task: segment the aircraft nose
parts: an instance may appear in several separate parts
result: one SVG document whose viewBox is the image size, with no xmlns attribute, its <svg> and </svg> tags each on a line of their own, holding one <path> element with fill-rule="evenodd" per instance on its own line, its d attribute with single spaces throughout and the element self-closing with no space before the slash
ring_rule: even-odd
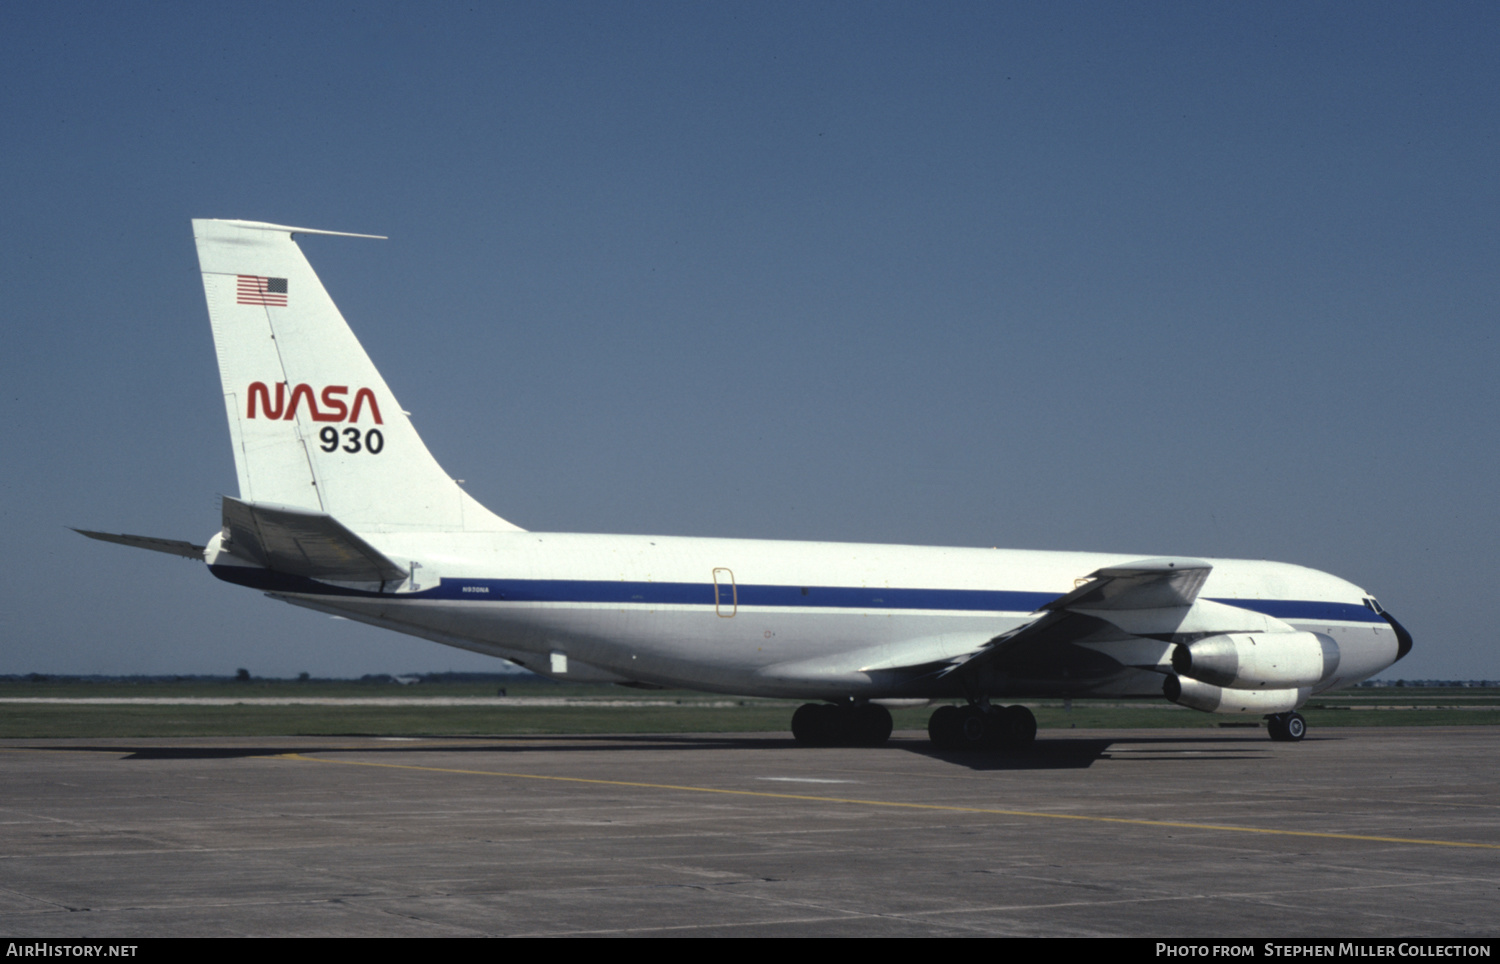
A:
<svg viewBox="0 0 1500 964">
<path fill-rule="evenodd" d="M 1399 660 L 1409 653 L 1413 645 L 1413 639 L 1409 631 L 1403 626 L 1388 612 L 1383 611 L 1379 614 L 1391 627 L 1395 633 L 1398 641 L 1398 651 L 1396 659 Z"/>
</svg>

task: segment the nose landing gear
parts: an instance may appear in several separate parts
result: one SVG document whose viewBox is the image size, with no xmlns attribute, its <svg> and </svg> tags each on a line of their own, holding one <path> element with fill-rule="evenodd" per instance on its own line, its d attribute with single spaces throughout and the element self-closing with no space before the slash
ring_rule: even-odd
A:
<svg viewBox="0 0 1500 964">
<path fill-rule="evenodd" d="M 1270 715 L 1266 717 L 1268 734 L 1273 741 L 1300 741 L 1304 738 L 1306 731 L 1306 721 L 1301 715 L 1295 712 Z"/>
</svg>

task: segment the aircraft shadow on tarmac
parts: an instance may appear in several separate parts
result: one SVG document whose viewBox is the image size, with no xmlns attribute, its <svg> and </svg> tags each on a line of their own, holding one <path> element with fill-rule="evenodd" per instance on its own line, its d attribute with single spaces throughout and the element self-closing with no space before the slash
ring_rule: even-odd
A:
<svg viewBox="0 0 1500 964">
<path fill-rule="evenodd" d="M 319 743 L 292 745 L 197 746 L 57 745 L 44 747 L 49 750 L 121 753 L 128 760 L 204 760 L 355 752 L 395 758 L 412 754 L 523 756 L 536 753 L 675 752 L 707 751 L 716 753 L 793 749 L 793 740 L 753 735 L 686 734 L 670 735 L 613 734 L 609 735 L 531 735 L 511 737 L 435 737 L 386 742 L 364 742 L 358 746 L 332 739 Z M 1269 755 L 1272 749 L 1262 736 L 1232 736 L 1205 733 L 1166 736 L 1112 737 L 1043 737 L 1024 749 L 939 751 L 924 739 L 894 739 L 883 748 L 825 748 L 798 750 L 810 754 L 901 752 L 924 756 L 974 770 L 1033 770 L 1089 768 L 1097 761 L 1150 762 L 1257 759 Z"/>
</svg>

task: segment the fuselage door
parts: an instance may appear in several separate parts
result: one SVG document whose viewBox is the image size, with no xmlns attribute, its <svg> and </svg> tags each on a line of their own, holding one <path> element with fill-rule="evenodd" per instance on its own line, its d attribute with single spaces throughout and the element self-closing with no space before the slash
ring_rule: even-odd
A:
<svg viewBox="0 0 1500 964">
<path fill-rule="evenodd" d="M 732 571 L 727 568 L 715 568 L 713 572 L 714 592 L 716 614 L 723 618 L 732 618 L 737 612 L 737 591 Z"/>
</svg>

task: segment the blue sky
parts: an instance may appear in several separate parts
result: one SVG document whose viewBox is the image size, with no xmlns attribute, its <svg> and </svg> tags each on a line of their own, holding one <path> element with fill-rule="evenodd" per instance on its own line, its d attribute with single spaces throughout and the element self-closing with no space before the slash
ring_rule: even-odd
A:
<svg viewBox="0 0 1500 964">
<path fill-rule="evenodd" d="M 975 545 L 1280 559 L 1334 572 L 1371 590 L 1415 633 L 1417 647 L 1391 676 L 1500 678 L 1496 636 L 1486 614 L 1496 576 L 1500 247 L 1500 9 L 1484 4 L 195 4 L 51 4 L 9 4 L 0 16 L 5 399 L 0 507 L 10 572 L 0 582 L 0 672 L 364 673 L 489 668 L 493 661 L 279 605 L 214 580 L 193 563 L 82 540 L 64 525 L 203 540 L 218 528 L 217 498 L 236 485 L 188 218 L 242 218 L 391 236 L 389 242 L 311 237 L 303 248 L 439 460 L 483 503 L 528 529 Z"/>
</svg>

